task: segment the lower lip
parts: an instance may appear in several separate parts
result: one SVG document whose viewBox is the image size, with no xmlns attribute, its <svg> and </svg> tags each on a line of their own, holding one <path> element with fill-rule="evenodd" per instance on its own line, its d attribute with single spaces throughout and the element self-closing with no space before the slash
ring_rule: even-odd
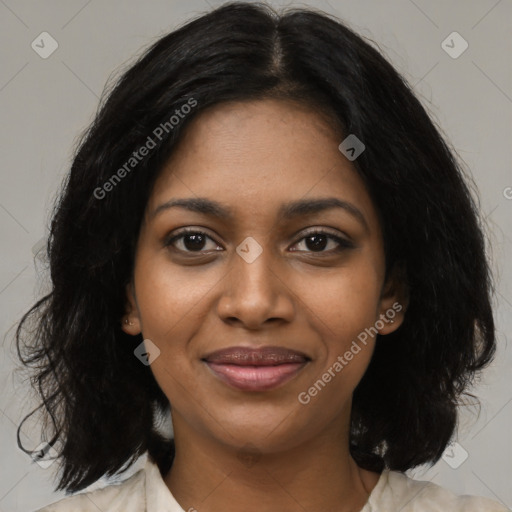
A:
<svg viewBox="0 0 512 512">
<path fill-rule="evenodd" d="M 206 363 L 216 376 L 231 386 L 246 391 L 264 391 L 276 388 L 291 380 L 307 363 L 288 363 L 271 366 L 242 366 L 230 364 L 221 364 L 206 361 Z"/>
</svg>

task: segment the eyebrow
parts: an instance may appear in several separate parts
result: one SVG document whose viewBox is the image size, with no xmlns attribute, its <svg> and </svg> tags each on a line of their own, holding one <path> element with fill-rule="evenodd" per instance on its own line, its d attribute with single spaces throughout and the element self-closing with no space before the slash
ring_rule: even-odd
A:
<svg viewBox="0 0 512 512">
<path fill-rule="evenodd" d="M 283 204 L 278 211 L 278 220 L 290 220 L 302 216 L 314 214 L 336 208 L 340 208 L 344 210 L 361 223 L 368 232 L 369 226 L 362 212 L 354 205 L 346 201 L 333 197 L 326 198 L 306 199 L 298 200 Z M 150 215 L 151 220 L 164 211 L 178 207 L 194 212 L 215 217 L 225 221 L 232 221 L 236 215 L 232 209 L 212 200 L 205 198 L 182 198 L 170 200 L 158 206 Z"/>
</svg>

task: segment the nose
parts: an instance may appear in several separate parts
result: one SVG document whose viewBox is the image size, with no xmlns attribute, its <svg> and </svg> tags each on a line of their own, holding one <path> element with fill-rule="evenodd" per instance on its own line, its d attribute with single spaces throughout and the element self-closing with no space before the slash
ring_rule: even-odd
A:
<svg viewBox="0 0 512 512">
<path fill-rule="evenodd" d="M 225 322 L 233 325 L 237 324 L 251 330 L 260 329 L 269 323 L 291 322 L 295 313 L 293 293 L 286 281 L 286 274 L 272 258 L 271 251 L 264 248 L 262 253 L 252 262 L 248 262 L 238 254 L 234 254 L 232 265 L 222 284 L 222 294 L 217 305 L 217 311 L 220 318 Z"/>
</svg>

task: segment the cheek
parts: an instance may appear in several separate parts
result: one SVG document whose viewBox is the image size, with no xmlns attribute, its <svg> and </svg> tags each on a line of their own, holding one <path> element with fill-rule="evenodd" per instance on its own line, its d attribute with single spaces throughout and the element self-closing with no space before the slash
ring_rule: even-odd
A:
<svg viewBox="0 0 512 512">
<path fill-rule="evenodd" d="M 360 264 L 338 270 L 331 275 L 317 281 L 314 287 L 304 285 L 300 293 L 304 304 L 311 331 L 320 334 L 321 344 L 317 353 L 319 365 L 317 378 L 327 382 L 331 392 L 338 393 L 338 399 L 346 398 L 353 390 L 364 374 L 372 356 L 375 340 L 375 322 L 379 319 L 378 315 L 380 283 L 378 273 L 368 265 Z M 321 382 L 316 388 L 322 387 Z"/>
<path fill-rule="evenodd" d="M 380 293 L 380 283 L 378 273 L 370 266 L 361 264 L 339 269 L 316 280 L 312 283 L 304 280 L 298 293 L 306 307 L 312 312 L 308 316 L 314 324 L 314 329 L 325 334 L 324 338 L 332 341 L 336 339 L 343 349 L 343 343 L 349 338 L 355 337 L 366 328 L 374 324 L 378 317 Z"/>
<path fill-rule="evenodd" d="M 198 326 L 205 314 L 204 307 L 218 280 L 212 273 L 198 271 L 196 267 L 180 267 L 171 264 L 165 255 L 151 257 L 142 255 L 138 262 L 135 273 L 136 289 L 144 337 L 158 339 L 163 343 L 171 339 L 180 339 L 179 334 Z"/>
<path fill-rule="evenodd" d="M 378 302 L 378 288 L 376 280 L 369 278 L 371 274 L 367 273 L 365 279 L 359 279 L 355 273 L 347 274 L 339 274 L 320 284 L 316 295 L 309 291 L 309 304 L 314 312 L 309 314 L 311 330 L 320 334 L 321 343 L 317 351 L 317 362 L 314 373 L 297 398 L 300 403 L 308 407 L 316 418 L 335 418 L 343 411 L 360 381 L 364 375 L 372 357 L 375 344 L 375 332 L 370 328 L 375 325 Z"/>
<path fill-rule="evenodd" d="M 190 273 L 173 267 L 164 255 L 153 255 L 140 251 L 135 269 L 135 286 L 143 339 L 150 339 L 159 349 L 159 355 L 151 364 L 151 369 L 158 383 L 166 395 L 170 397 L 183 392 L 182 385 L 189 389 L 195 385 L 190 377 L 194 370 L 191 366 L 190 357 L 187 353 L 188 341 L 201 324 L 203 315 L 201 305 L 212 286 L 191 269 Z"/>
</svg>

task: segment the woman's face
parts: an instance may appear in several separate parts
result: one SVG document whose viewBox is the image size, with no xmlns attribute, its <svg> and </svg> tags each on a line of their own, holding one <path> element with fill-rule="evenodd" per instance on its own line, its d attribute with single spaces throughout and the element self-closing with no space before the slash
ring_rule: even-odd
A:
<svg viewBox="0 0 512 512">
<path fill-rule="evenodd" d="M 382 234 L 375 208 L 355 168 L 337 148 L 343 138 L 314 111 L 283 100 L 224 103 L 206 111 L 192 121 L 171 158 L 159 176 L 149 201 L 137 248 L 133 282 L 128 288 L 130 325 L 123 325 L 124 330 L 133 335 L 140 333 L 161 351 L 151 364 L 153 374 L 171 403 L 175 436 L 187 430 L 229 446 L 240 447 L 249 442 L 265 453 L 300 445 L 332 427 L 338 431 L 348 425 L 352 394 L 370 362 L 375 340 L 373 326 L 383 335 L 399 327 L 403 316 L 393 304 L 400 299 L 393 283 L 384 283 L 385 264 Z M 254 359 L 245 359 L 235 352 L 225 359 L 208 358 L 214 351 L 238 347 L 250 348 L 277 347 L 284 349 L 284 359 L 275 354 L 259 361 L 263 366 L 248 366 Z M 190 206 L 170 206 L 170 202 L 179 200 Z M 391 310 L 394 322 L 381 319 Z M 194 233 L 183 235 L 183 227 Z M 332 203 L 322 206 L 319 200 Z"/>
</svg>

